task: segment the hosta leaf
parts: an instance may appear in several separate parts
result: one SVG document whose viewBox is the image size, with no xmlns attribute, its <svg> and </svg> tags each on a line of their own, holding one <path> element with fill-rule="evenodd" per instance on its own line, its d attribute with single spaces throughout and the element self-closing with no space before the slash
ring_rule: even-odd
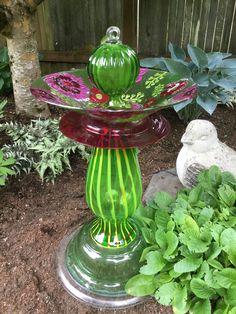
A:
<svg viewBox="0 0 236 314">
<path fill-rule="evenodd" d="M 139 297 L 142 296 L 152 295 L 155 291 L 156 290 L 155 277 L 153 276 L 147 276 L 142 274 L 138 274 L 130 279 L 129 280 L 125 286 L 125 290 L 128 294 Z"/>
<path fill-rule="evenodd" d="M 208 61 L 207 54 L 201 49 L 197 47 L 193 46 L 189 44 L 188 43 L 187 50 L 188 48 L 188 53 L 195 65 L 196 65 L 200 68 L 205 67 L 208 65 Z"/>
<path fill-rule="evenodd" d="M 167 68 L 171 73 L 178 74 L 184 78 L 190 78 L 191 76 L 191 72 L 189 68 L 181 62 L 175 60 L 169 59 L 163 59 Z"/>
<path fill-rule="evenodd" d="M 230 92 L 233 92 L 235 87 L 236 87 L 236 86 L 235 82 L 231 81 L 230 79 L 222 78 L 211 78 L 210 81 L 218 86 L 219 86 Z"/>
<path fill-rule="evenodd" d="M 204 300 L 200 301 L 197 301 L 192 308 L 191 313 L 194 314 L 211 314 L 211 304 L 209 300 Z"/>
<path fill-rule="evenodd" d="M 230 59 L 223 60 L 221 64 L 221 67 L 230 68 L 236 68 L 236 59 L 234 58 L 228 58 Z"/>
<path fill-rule="evenodd" d="M 162 70 L 167 70 L 166 66 L 162 59 L 163 58 L 143 58 L 145 59 L 141 59 L 140 62 L 141 67 L 152 68 L 158 68 Z"/>
<path fill-rule="evenodd" d="M 199 86 L 205 87 L 209 86 L 209 75 L 205 73 L 197 73 L 193 75 L 193 81 Z"/>
<path fill-rule="evenodd" d="M 226 268 L 220 271 L 215 273 L 214 276 L 217 282 L 220 286 L 224 288 L 228 288 L 232 285 L 235 285 L 236 287 L 236 269 L 230 268 Z"/>
<path fill-rule="evenodd" d="M 201 94 L 203 95 L 198 95 L 196 99 L 197 103 L 207 112 L 210 114 L 212 114 L 215 110 L 217 106 L 217 98 L 213 95 L 205 95 Z"/>
<path fill-rule="evenodd" d="M 172 282 L 164 284 L 155 292 L 155 297 L 158 302 L 163 305 L 169 305 L 171 304 L 175 294 L 176 286 L 177 286 L 176 283 Z"/>
<path fill-rule="evenodd" d="M 151 251 L 146 255 L 147 265 L 141 267 L 140 269 L 140 273 L 146 275 L 153 275 L 157 273 L 164 267 L 166 262 L 165 261 L 160 252 L 156 251 Z"/>
<path fill-rule="evenodd" d="M 183 61 L 186 59 L 186 55 L 184 50 L 180 47 L 170 42 L 168 47 L 171 54 L 171 58 L 174 59 L 180 60 Z"/>
<path fill-rule="evenodd" d="M 191 103 L 192 103 L 192 99 L 190 99 L 176 104 L 173 106 L 175 111 L 178 112 L 182 109 L 184 108 Z"/>
<path fill-rule="evenodd" d="M 202 262 L 202 258 L 192 257 L 187 257 L 177 262 L 174 266 L 174 270 L 175 272 L 184 273 L 191 272 L 197 270 L 200 266 Z"/>
<path fill-rule="evenodd" d="M 206 282 L 201 279 L 197 278 L 193 278 L 190 283 L 190 287 L 192 291 L 195 295 L 201 299 L 208 299 L 215 294 L 215 293 L 214 289 L 208 286 Z"/>
</svg>

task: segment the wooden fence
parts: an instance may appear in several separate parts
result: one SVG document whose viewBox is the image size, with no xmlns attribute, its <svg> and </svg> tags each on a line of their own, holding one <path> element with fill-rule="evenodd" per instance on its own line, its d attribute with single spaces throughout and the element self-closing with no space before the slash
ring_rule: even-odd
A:
<svg viewBox="0 0 236 314">
<path fill-rule="evenodd" d="M 187 44 L 191 43 L 209 51 L 218 51 L 231 52 L 236 56 L 236 0 L 58 0 L 45 0 L 37 9 L 37 36 L 41 60 L 44 73 L 76 66 L 80 63 L 86 63 L 93 48 L 98 45 L 107 28 L 112 25 L 120 26 L 123 36 L 123 41 L 136 49 L 141 56 L 164 56 L 168 54 L 168 45 L 170 41 L 186 48 Z"/>
</svg>

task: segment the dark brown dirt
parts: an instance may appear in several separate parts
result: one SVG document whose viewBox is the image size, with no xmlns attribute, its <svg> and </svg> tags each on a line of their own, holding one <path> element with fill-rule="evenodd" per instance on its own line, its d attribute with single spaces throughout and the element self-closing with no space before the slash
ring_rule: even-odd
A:
<svg viewBox="0 0 236 314">
<path fill-rule="evenodd" d="M 55 257 L 58 245 L 63 236 L 71 231 L 76 225 L 81 224 L 92 216 L 85 202 L 85 180 L 87 163 L 76 156 L 72 160 L 73 172 L 67 171 L 56 180 L 55 184 L 42 184 L 36 173 L 32 173 L 18 178 L 11 178 L 6 187 L 0 189 L 0 253 L 0 314 L 49 314 L 53 313 L 60 314 L 93 314 L 98 313 L 109 314 L 113 313 L 122 314 L 146 313 L 150 314 L 165 313 L 172 313 L 170 309 L 159 306 L 156 302 L 151 301 L 132 309 L 116 311 L 106 311 L 95 309 L 74 299 L 63 289 L 57 278 L 55 268 Z M 144 190 L 154 172 L 174 166 L 176 158 L 181 146 L 180 139 L 184 131 L 185 127 L 179 120 L 175 112 L 170 110 L 163 113 L 171 122 L 172 130 L 168 138 L 160 143 L 142 149 L 139 156 L 143 179 Z M 217 127 L 220 139 L 236 150 L 236 110 L 231 110 L 223 107 L 218 109 L 211 120 Z M 14 112 L 9 111 L 7 115 L 7 119 L 15 118 Z M 1 144 L 7 139 L 0 135 Z"/>
</svg>

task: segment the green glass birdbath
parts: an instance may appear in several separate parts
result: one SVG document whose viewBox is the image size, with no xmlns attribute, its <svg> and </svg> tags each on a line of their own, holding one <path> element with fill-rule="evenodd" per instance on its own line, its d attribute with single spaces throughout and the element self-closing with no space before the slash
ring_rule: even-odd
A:
<svg viewBox="0 0 236 314">
<path fill-rule="evenodd" d="M 71 139 L 92 147 L 93 151 L 88 168 L 86 184 L 86 200 L 95 217 L 72 232 L 62 240 L 58 254 L 58 272 L 60 279 L 67 290 L 76 298 L 97 307 L 108 308 L 123 308 L 140 303 L 143 299 L 127 295 L 124 289 L 127 280 L 137 274 L 140 267 L 139 260 L 145 244 L 138 225 L 133 216 L 137 208 L 141 205 L 142 193 L 142 183 L 137 154 L 137 148 L 157 142 L 165 137 L 169 131 L 169 122 L 160 114 L 160 110 L 193 98 L 196 94 L 196 87 L 191 81 L 174 74 L 139 67 L 139 61 L 135 52 L 129 47 L 121 43 L 119 36 L 120 32 L 117 27 L 110 27 L 107 32 L 107 40 L 95 50 L 90 59 L 87 70 L 77 70 L 50 74 L 36 81 L 30 91 L 39 99 L 46 102 L 70 110 L 60 119 L 60 129 L 63 134 Z"/>
</svg>

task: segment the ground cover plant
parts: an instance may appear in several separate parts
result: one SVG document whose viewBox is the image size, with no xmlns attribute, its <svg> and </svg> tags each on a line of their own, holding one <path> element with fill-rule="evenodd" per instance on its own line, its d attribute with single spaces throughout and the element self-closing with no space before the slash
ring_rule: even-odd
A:
<svg viewBox="0 0 236 314">
<path fill-rule="evenodd" d="M 198 185 L 192 189 L 184 189 L 180 191 L 175 199 L 165 192 L 159 192 L 147 206 L 139 209 L 137 217 L 141 223 L 143 235 L 148 245 L 141 257 L 142 265 L 140 269 L 140 273 L 129 280 L 126 286 L 126 290 L 130 295 L 140 296 L 153 295 L 161 305 L 171 305 L 174 313 L 215 314 L 236 314 L 236 308 L 236 188 L 236 180 L 229 172 L 222 172 L 214 165 L 208 170 L 201 172 L 198 177 Z"/>
<path fill-rule="evenodd" d="M 148 58 L 141 60 L 141 65 L 145 67 L 157 68 L 174 73 L 193 80 L 198 85 L 198 92 L 196 97 L 192 100 L 188 100 L 174 106 L 174 109 L 178 112 L 179 118 L 187 122 L 197 118 L 205 111 L 210 114 L 214 112 L 218 103 L 231 105 L 236 102 L 234 93 L 236 86 L 236 58 L 228 58 L 232 55 L 230 53 L 212 52 L 207 53 L 200 48 L 189 44 L 187 45 L 188 57 L 184 50 L 178 46 L 171 43 L 170 42 L 169 49 L 172 58 Z"/>
<path fill-rule="evenodd" d="M 71 169 L 70 160 L 69 158 L 72 153 L 79 153 L 84 158 L 88 160 L 89 158 L 89 152 L 85 148 L 85 146 L 67 138 L 59 131 L 59 123 L 57 119 L 39 120 L 32 120 L 30 124 L 26 125 L 16 122 L 8 122 L 0 124 L 0 131 L 4 131 L 11 139 L 11 143 L 3 145 L 2 150 L 4 154 L 5 158 L 14 158 L 15 162 L 12 168 L 17 175 L 23 172 L 28 173 L 31 171 L 36 170 L 42 180 L 50 181 L 54 182 L 55 178 L 66 169 Z"/>
</svg>

